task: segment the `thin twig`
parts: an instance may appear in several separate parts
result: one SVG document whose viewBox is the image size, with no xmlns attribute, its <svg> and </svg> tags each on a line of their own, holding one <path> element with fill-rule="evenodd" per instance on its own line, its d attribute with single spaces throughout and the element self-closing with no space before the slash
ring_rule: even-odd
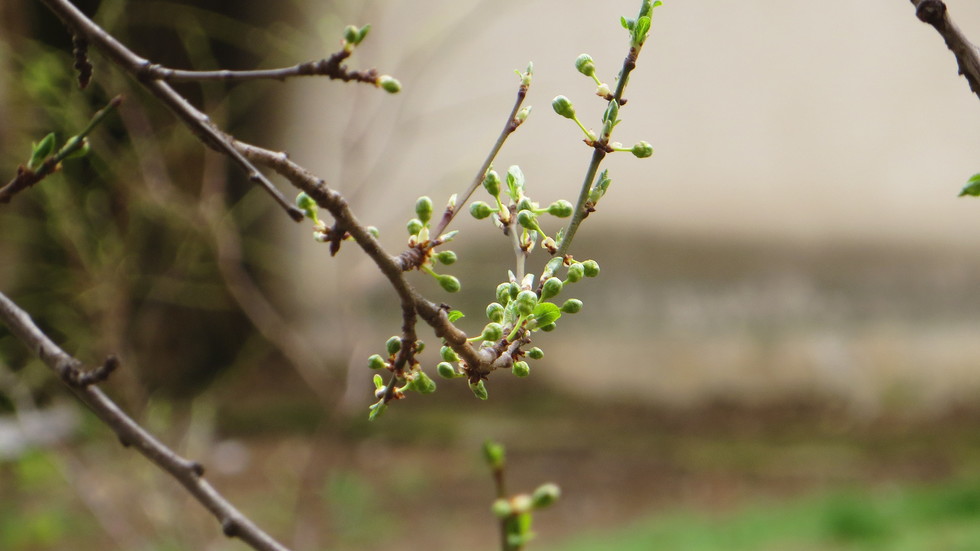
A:
<svg viewBox="0 0 980 551">
<path fill-rule="evenodd" d="M 506 140 L 521 124 L 517 117 L 526 96 L 529 84 L 522 81 L 518 91 L 515 103 L 501 132 L 470 185 L 457 202 L 457 207 L 453 209 L 447 209 L 435 231 L 431 234 L 437 236 L 441 235 L 458 213 L 466 204 L 472 194 L 481 184 L 486 174 Z"/>
<path fill-rule="evenodd" d="M 379 75 L 375 68 L 364 71 L 352 71 L 342 64 L 351 54 L 350 50 L 341 50 L 324 59 L 302 63 L 289 67 L 258 70 L 226 70 L 202 71 L 174 69 L 154 64 L 142 69 L 147 78 L 172 82 L 233 81 L 259 80 L 268 79 L 282 81 L 292 77 L 309 76 L 324 76 L 337 80 L 362 82 L 377 85 Z"/>
<path fill-rule="evenodd" d="M 26 346 L 57 374 L 71 391 L 114 431 L 123 445 L 132 447 L 174 478 L 199 502 L 217 518 L 226 536 L 240 539 L 257 551 L 288 551 L 288 549 L 259 528 L 228 501 L 203 478 L 204 468 L 200 463 L 184 458 L 162 443 L 126 414 L 94 384 L 88 384 L 69 374 L 77 373 L 83 362 L 71 356 L 57 345 L 35 325 L 31 317 L 5 295 L 0 292 L 0 321 Z"/>
<path fill-rule="evenodd" d="M 953 53 L 957 61 L 959 73 L 965 77 L 972 91 L 980 98 L 980 48 L 967 39 L 965 35 L 951 19 L 944 1 L 938 0 L 910 0 L 916 9 L 916 15 L 922 22 L 932 25 L 943 38 L 947 46 Z"/>
</svg>

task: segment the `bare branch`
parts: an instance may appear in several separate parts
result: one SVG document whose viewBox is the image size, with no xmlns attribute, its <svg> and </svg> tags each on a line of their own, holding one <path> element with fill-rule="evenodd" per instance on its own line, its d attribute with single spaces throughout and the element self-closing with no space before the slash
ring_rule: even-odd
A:
<svg viewBox="0 0 980 551">
<path fill-rule="evenodd" d="M 154 64 L 144 68 L 144 75 L 149 78 L 173 82 L 204 81 L 237 81 L 269 79 L 282 81 L 292 77 L 305 76 L 322 76 L 347 82 L 354 81 L 377 85 L 379 76 L 377 70 L 371 69 L 364 71 L 352 71 L 342 64 L 351 54 L 350 50 L 341 50 L 324 59 L 302 63 L 289 67 L 274 69 L 233 71 L 233 70 L 199 71 L 173 69 Z"/>
<path fill-rule="evenodd" d="M 972 91 L 980 98 L 980 49 L 968 39 L 950 18 L 945 3 L 940 0 L 910 0 L 916 9 L 916 15 L 922 22 L 932 25 L 943 38 L 947 46 L 953 53 L 957 61 L 959 73 L 966 78 Z"/>
<path fill-rule="evenodd" d="M 221 495 L 216 489 L 203 479 L 204 469 L 200 463 L 184 458 L 162 443 L 126 414 L 93 383 L 103 379 L 118 364 L 112 356 L 102 367 L 88 373 L 79 372 L 82 362 L 66 353 L 35 325 L 31 318 L 4 294 L 0 292 L 0 319 L 19 340 L 30 349 L 63 380 L 70 390 L 113 430 L 123 445 L 132 447 L 175 479 L 218 519 L 226 536 L 240 539 L 257 551 L 289 551 L 285 547 L 259 528 Z"/>
</svg>

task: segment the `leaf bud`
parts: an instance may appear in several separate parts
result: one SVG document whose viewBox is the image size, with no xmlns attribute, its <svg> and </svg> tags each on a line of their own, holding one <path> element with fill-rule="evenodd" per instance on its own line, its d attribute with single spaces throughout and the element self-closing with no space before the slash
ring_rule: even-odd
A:
<svg viewBox="0 0 980 551">
<path fill-rule="evenodd" d="M 366 229 L 369 234 L 375 238 L 379 238 L 380 234 L 380 230 L 375 226 L 368 226 Z"/>
<path fill-rule="evenodd" d="M 400 351 L 402 343 L 400 337 L 396 336 L 391 336 L 386 342 L 386 349 L 387 353 L 391 356 L 396 354 Z"/>
<path fill-rule="evenodd" d="M 504 317 L 504 313 L 505 309 L 501 304 L 496 302 L 492 302 L 487 306 L 486 313 L 488 319 L 493 322 L 498 323 L 502 321 Z"/>
<path fill-rule="evenodd" d="M 382 390 L 385 386 L 384 380 L 380 374 L 375 374 L 372 379 L 374 385 L 376 390 Z"/>
<path fill-rule="evenodd" d="M 480 380 L 476 383 L 470 383 L 469 386 L 474 395 L 479 399 L 484 400 L 488 400 L 488 393 L 485 385 L 483 380 Z"/>
<path fill-rule="evenodd" d="M 440 286 L 446 291 L 452 293 L 458 292 L 462 286 L 459 281 L 456 277 L 449 275 L 438 275 L 437 278 Z"/>
<path fill-rule="evenodd" d="M 401 90 L 401 85 L 399 81 L 389 75 L 382 75 L 376 80 L 377 85 L 383 89 L 387 92 L 392 94 L 397 93 Z"/>
<path fill-rule="evenodd" d="M 491 215 L 494 211 L 488 204 L 482 201 L 476 201 L 470 204 L 469 212 L 475 219 L 484 219 Z"/>
<path fill-rule="evenodd" d="M 356 45 L 358 41 L 359 28 L 353 25 L 348 25 L 344 30 L 344 41 L 351 45 Z"/>
<path fill-rule="evenodd" d="M 387 406 L 383 399 L 378 402 L 370 406 L 369 421 L 373 421 L 376 419 L 386 410 Z"/>
<path fill-rule="evenodd" d="M 436 384 L 427 374 L 422 371 L 418 371 L 415 375 L 415 378 L 412 382 L 412 387 L 421 394 L 430 394 L 436 390 Z"/>
<path fill-rule="evenodd" d="M 442 346 L 440 350 L 440 355 L 442 359 L 446 362 L 456 362 L 460 360 L 457 354 L 451 347 L 447 346 Z"/>
<path fill-rule="evenodd" d="M 544 300 L 548 299 L 557 295 L 561 292 L 563 285 L 560 279 L 556 277 L 547 278 L 542 286 L 541 293 L 541 299 Z"/>
<path fill-rule="evenodd" d="M 631 150 L 632 154 L 638 158 L 645 158 L 649 157 L 653 154 L 653 150 L 652 145 L 645 141 L 641 141 L 633 146 Z"/>
<path fill-rule="evenodd" d="M 298 208 L 303 211 L 304 215 L 308 218 L 315 220 L 317 219 L 317 213 L 318 205 L 314 199 L 304 192 L 300 192 L 296 198 L 295 203 Z"/>
<path fill-rule="evenodd" d="M 510 502 L 504 498 L 498 498 L 493 503 L 491 507 L 491 511 L 497 518 L 504 519 L 510 516 L 513 512 Z"/>
<path fill-rule="evenodd" d="M 519 361 L 514 363 L 512 369 L 512 373 L 516 376 L 521 378 L 526 377 L 530 374 L 530 367 L 528 363 L 523 361 Z"/>
<path fill-rule="evenodd" d="M 573 283 L 581 280 L 584 275 L 584 268 L 583 264 L 579 262 L 575 262 L 569 266 L 567 276 L 567 281 Z"/>
<path fill-rule="evenodd" d="M 531 230 L 537 230 L 537 224 L 535 219 L 535 215 L 529 210 L 520 210 L 517 215 L 517 221 L 520 225 L 526 229 Z"/>
<path fill-rule="evenodd" d="M 503 327 L 499 323 L 491 322 L 486 325 L 482 332 L 481 337 L 484 341 L 494 342 L 500 340 L 503 335 Z"/>
<path fill-rule="evenodd" d="M 573 119 L 575 118 L 575 111 L 571 102 L 568 98 L 562 95 L 560 95 L 555 97 L 552 103 L 552 107 L 556 113 L 566 118 Z"/>
<path fill-rule="evenodd" d="M 548 213 L 553 216 L 560 218 L 565 218 L 571 215 L 573 211 L 573 206 L 568 200 L 557 200 L 548 206 Z"/>
<path fill-rule="evenodd" d="M 374 370 L 378 370 L 386 368 L 388 364 L 379 354 L 375 354 L 370 356 L 368 360 L 368 365 L 370 369 Z"/>
<path fill-rule="evenodd" d="M 514 124 L 518 125 L 522 124 L 528 117 L 531 110 L 531 106 L 526 106 L 517 113 L 514 118 Z"/>
<path fill-rule="evenodd" d="M 572 298 L 565 301 L 561 307 L 562 313 L 573 314 L 577 313 L 582 310 L 583 304 L 581 300 Z"/>
<path fill-rule="evenodd" d="M 457 377 L 457 373 L 454 367 L 450 363 L 446 362 L 440 362 L 437 366 L 437 373 L 442 377 L 446 379 L 452 379 Z"/>
<path fill-rule="evenodd" d="M 530 315 L 533 311 L 538 301 L 538 296 L 532 291 L 526 290 L 520 292 L 516 298 L 517 307 L 516 307 L 518 314 L 525 316 Z"/>
<path fill-rule="evenodd" d="M 485 440 L 482 450 L 485 460 L 492 470 L 502 470 L 505 466 L 505 450 L 504 446 L 491 440 Z"/>
<path fill-rule="evenodd" d="M 426 196 L 419 197 L 415 205 L 415 211 L 419 220 L 424 224 L 430 221 L 433 210 L 433 204 L 430 198 Z"/>
<path fill-rule="evenodd" d="M 493 170 L 489 170 L 485 176 L 482 183 L 487 192 L 492 196 L 497 197 L 500 193 L 500 187 L 501 181 L 497 172 Z"/>
<path fill-rule="evenodd" d="M 560 496 L 561 492 L 559 487 L 553 483 L 546 483 L 538 487 L 532 494 L 532 500 L 533 508 L 538 509 L 544 508 L 549 506 L 556 502 Z"/>
<path fill-rule="evenodd" d="M 578 71 L 585 76 L 592 77 L 595 73 L 595 67 L 593 58 L 587 54 L 584 53 L 579 55 L 575 62 L 575 66 Z"/>
<path fill-rule="evenodd" d="M 91 149 L 90 143 L 87 137 L 81 139 L 81 146 L 80 146 L 65 157 L 67 159 L 73 159 L 85 157 L 87 155 L 88 155 Z M 74 140 L 78 140 L 77 136 L 72 136 L 66 143 L 70 144 Z"/>
<path fill-rule="evenodd" d="M 527 355 L 530 359 L 539 360 L 544 357 L 544 353 L 542 349 L 538 347 L 534 347 L 527 351 Z"/>
<path fill-rule="evenodd" d="M 600 271 L 598 263 L 594 260 L 587 260 L 582 263 L 585 276 L 590 278 L 599 276 Z"/>
<path fill-rule="evenodd" d="M 455 263 L 457 259 L 456 253 L 450 250 L 446 250 L 440 252 L 435 255 L 435 259 L 441 263 L 445 265 L 451 265 Z"/>
<path fill-rule="evenodd" d="M 417 235 L 424 227 L 422 221 L 416 218 L 411 218 L 408 222 L 406 226 L 409 235 Z"/>
</svg>

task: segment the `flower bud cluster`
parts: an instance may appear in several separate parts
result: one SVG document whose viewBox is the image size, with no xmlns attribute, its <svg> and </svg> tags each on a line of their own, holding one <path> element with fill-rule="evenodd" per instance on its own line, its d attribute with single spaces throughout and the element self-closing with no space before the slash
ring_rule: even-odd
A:
<svg viewBox="0 0 980 551">
<path fill-rule="evenodd" d="M 416 201 L 415 208 L 416 217 L 409 220 L 406 225 L 409 236 L 408 241 L 408 246 L 419 251 L 422 259 L 417 268 L 433 277 L 444 290 L 451 293 L 458 292 L 462 286 L 455 276 L 436 273 L 433 268 L 434 264 L 439 263 L 447 266 L 455 263 L 457 259 L 456 253 L 450 250 L 434 251 L 436 247 L 452 240 L 457 232 L 453 231 L 442 235 L 435 239 L 430 236 L 430 225 L 434 209 L 432 201 L 428 196 L 422 196 Z M 447 210 L 455 209 L 456 195 L 450 198 Z"/>
</svg>

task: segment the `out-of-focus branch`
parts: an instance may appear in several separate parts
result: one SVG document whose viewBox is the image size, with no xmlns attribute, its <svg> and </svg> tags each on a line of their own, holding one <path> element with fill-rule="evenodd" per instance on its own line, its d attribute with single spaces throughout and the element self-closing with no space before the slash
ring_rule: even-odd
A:
<svg viewBox="0 0 980 551">
<path fill-rule="evenodd" d="M 910 0 L 916 9 L 916 15 L 922 22 L 932 25 L 943 38 L 947 46 L 953 53 L 957 61 L 959 73 L 965 77 L 972 91 L 980 98 L 980 48 L 971 42 L 967 38 L 950 17 L 945 3 L 941 0 Z"/>
<path fill-rule="evenodd" d="M 132 447 L 174 478 L 196 499 L 218 519 L 226 536 L 240 539 L 257 551 L 289 551 L 285 547 L 259 528 L 228 501 L 203 478 L 204 469 L 201 464 L 182 457 L 162 443 L 126 414 L 94 384 L 99 378 L 98 374 L 109 370 L 109 360 L 103 367 L 87 372 L 81 370 L 82 362 L 66 353 L 35 325 L 31 317 L 6 296 L 0 292 L 0 321 L 26 346 L 57 374 L 70 390 L 113 430 L 123 445 Z"/>
<path fill-rule="evenodd" d="M 233 71 L 231 70 L 199 71 L 173 69 L 154 64 L 144 68 L 144 74 L 150 78 L 173 82 L 204 81 L 236 81 L 269 79 L 282 81 L 292 77 L 305 76 L 325 76 L 329 78 L 348 82 L 352 81 L 368 83 L 377 85 L 379 77 L 377 70 L 355 71 L 349 69 L 342 64 L 352 53 L 346 49 L 332 54 L 329 58 L 301 63 L 294 66 L 275 69 Z"/>
<path fill-rule="evenodd" d="M 41 0 L 50 10 L 58 16 L 75 35 L 84 37 L 90 45 L 101 51 L 119 67 L 136 79 L 148 90 L 165 104 L 206 145 L 228 156 L 248 174 L 249 180 L 265 189 L 282 208 L 297 222 L 303 219 L 303 213 L 283 196 L 274 185 L 232 146 L 229 136 L 216 127 L 205 114 L 197 109 L 167 83 L 154 76 L 152 69 L 154 65 L 147 60 L 137 55 L 97 25 L 67 0 Z"/>
</svg>

